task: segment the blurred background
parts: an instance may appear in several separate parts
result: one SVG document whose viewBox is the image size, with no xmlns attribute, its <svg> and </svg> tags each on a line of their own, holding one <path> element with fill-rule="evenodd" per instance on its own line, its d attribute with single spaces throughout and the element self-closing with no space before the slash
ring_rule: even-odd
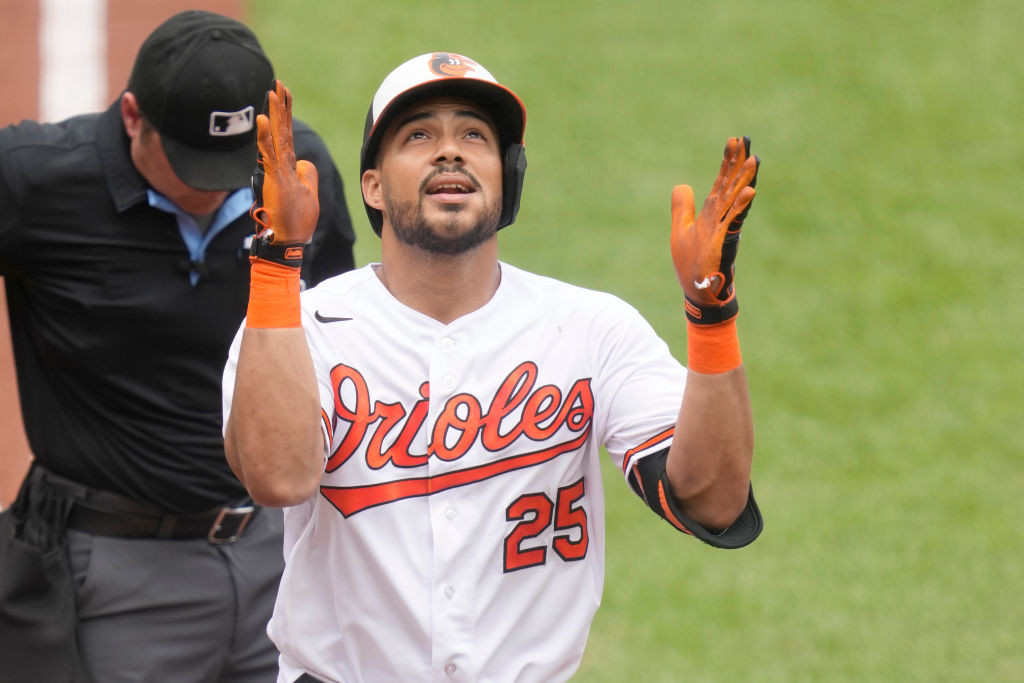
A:
<svg viewBox="0 0 1024 683">
<path fill-rule="evenodd" d="M 1024 427 L 1024 233 L 1020 216 L 1024 174 L 1024 55 L 1019 47 L 1024 5 L 1009 0 L 722 3 L 638 0 L 629 3 L 523 0 L 444 4 L 396 0 L 385 3 L 247 1 L 191 4 L 239 15 L 252 26 L 295 98 L 295 113 L 322 133 L 346 181 L 360 265 L 379 258 L 379 242 L 368 226 L 359 193 L 358 155 L 367 106 L 383 75 L 409 57 L 429 51 L 455 51 L 476 59 L 521 96 L 528 110 L 526 143 L 529 166 L 518 222 L 501 233 L 501 258 L 518 266 L 622 296 L 645 315 L 682 360 L 686 350 L 682 299 L 667 248 L 671 186 L 690 183 L 700 198 L 710 189 L 728 136 L 748 134 L 763 163 L 737 262 L 739 326 L 758 430 L 753 483 L 767 523 L 761 539 L 741 551 L 717 551 L 680 535 L 645 509 L 612 467 L 606 469 L 608 551 L 606 591 L 577 681 L 1024 681 L 1024 581 Z M 136 35 L 110 24 L 108 47 L 127 45 L 127 60 L 162 14 Z M 122 88 L 130 62 L 110 85 L 101 109 Z M 5 19 L 24 4 L 0 0 Z"/>
</svg>

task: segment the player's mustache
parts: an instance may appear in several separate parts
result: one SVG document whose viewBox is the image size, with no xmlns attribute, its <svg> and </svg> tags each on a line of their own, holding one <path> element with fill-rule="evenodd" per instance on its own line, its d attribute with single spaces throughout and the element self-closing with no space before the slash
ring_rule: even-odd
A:
<svg viewBox="0 0 1024 683">
<path fill-rule="evenodd" d="M 420 187 L 421 192 L 425 192 L 428 184 L 439 175 L 455 173 L 465 176 L 470 182 L 474 190 L 480 190 L 480 184 L 473 174 L 466 170 L 464 166 L 460 165 L 448 165 L 438 167 L 423 180 Z"/>
</svg>

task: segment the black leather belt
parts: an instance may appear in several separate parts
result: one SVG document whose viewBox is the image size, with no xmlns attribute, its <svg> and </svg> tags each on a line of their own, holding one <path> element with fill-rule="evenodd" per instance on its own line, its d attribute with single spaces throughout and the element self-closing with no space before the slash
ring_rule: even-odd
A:
<svg viewBox="0 0 1024 683">
<path fill-rule="evenodd" d="M 169 539 L 180 540 L 206 538 L 209 542 L 217 544 L 232 543 L 239 537 L 252 517 L 260 509 L 251 503 L 220 507 L 200 513 L 177 515 L 162 514 L 158 516 L 97 509 L 84 502 L 75 502 L 67 522 L 67 528 L 98 535 L 134 539 Z"/>
<path fill-rule="evenodd" d="M 68 510 L 66 520 L 62 520 L 67 528 L 97 535 L 133 539 L 205 539 L 215 544 L 231 543 L 237 540 L 259 508 L 248 497 L 203 512 L 184 514 L 167 514 L 159 509 L 112 492 L 93 489 L 51 472 L 34 461 L 26 478 L 26 485 L 30 484 L 37 504 Z"/>
</svg>

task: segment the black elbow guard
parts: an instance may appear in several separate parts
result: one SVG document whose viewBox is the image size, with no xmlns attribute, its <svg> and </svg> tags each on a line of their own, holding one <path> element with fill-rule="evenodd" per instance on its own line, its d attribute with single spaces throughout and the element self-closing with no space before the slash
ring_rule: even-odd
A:
<svg viewBox="0 0 1024 683">
<path fill-rule="evenodd" d="M 743 547 L 755 540 L 763 530 L 763 519 L 755 500 L 751 486 L 745 508 L 737 519 L 726 529 L 718 533 L 712 533 L 683 513 L 672 495 L 666 471 L 668 448 L 640 459 L 632 467 L 628 475 L 628 480 L 635 493 L 643 499 L 651 509 L 677 529 L 717 548 L 732 549 Z"/>
</svg>

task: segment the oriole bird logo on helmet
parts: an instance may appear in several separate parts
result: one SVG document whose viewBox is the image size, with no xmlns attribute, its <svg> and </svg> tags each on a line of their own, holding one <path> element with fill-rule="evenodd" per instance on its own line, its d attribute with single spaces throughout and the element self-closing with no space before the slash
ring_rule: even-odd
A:
<svg viewBox="0 0 1024 683">
<path fill-rule="evenodd" d="M 437 75 L 445 77 L 460 77 L 477 68 L 476 63 L 465 57 L 452 53 L 434 53 L 430 62 L 430 70 Z"/>
</svg>

